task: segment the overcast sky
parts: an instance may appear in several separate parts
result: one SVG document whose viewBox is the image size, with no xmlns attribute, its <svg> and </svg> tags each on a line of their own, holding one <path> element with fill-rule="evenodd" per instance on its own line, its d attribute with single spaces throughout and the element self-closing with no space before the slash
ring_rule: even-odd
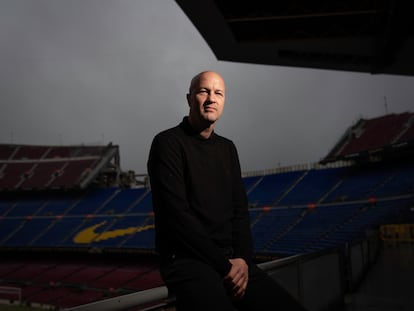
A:
<svg viewBox="0 0 414 311">
<path fill-rule="evenodd" d="M 225 111 L 216 128 L 217 133 L 232 139 L 238 148 L 243 171 L 269 169 L 282 166 L 317 162 L 327 154 L 347 128 L 361 118 L 373 118 L 389 113 L 399 113 L 414 110 L 414 77 L 378 75 L 258 65 L 217 61 L 209 47 L 174 0 L 0 0 L 0 143 L 49 145 L 100 144 L 112 143 L 120 147 L 122 169 L 145 174 L 148 151 L 153 137 L 157 132 L 177 124 L 188 111 L 185 96 L 191 78 L 200 71 L 209 69 L 218 71 L 226 79 L 227 95 Z"/>
</svg>

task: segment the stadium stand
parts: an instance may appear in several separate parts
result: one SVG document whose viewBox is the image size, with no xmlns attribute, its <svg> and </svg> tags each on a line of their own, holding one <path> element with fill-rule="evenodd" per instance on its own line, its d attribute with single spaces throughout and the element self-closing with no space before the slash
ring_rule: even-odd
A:
<svg viewBox="0 0 414 311">
<path fill-rule="evenodd" d="M 121 182 L 123 174 L 119 167 L 118 148 L 111 145 L 98 147 L 78 146 L 73 147 L 0 145 L 0 287 L 20 289 L 22 304 L 36 304 L 56 309 L 70 308 L 83 304 L 156 288 L 163 285 L 157 267 L 154 246 L 154 224 L 151 190 L 147 185 L 129 180 L 125 183 Z M 402 142 L 408 145 L 412 143 L 411 126 L 414 115 L 407 113 L 360 121 L 352 130 L 361 132 L 358 136 L 342 138 L 332 152 L 321 163 L 289 168 L 279 168 L 267 171 L 246 173 L 243 178 L 250 206 L 251 225 L 255 248 L 255 255 L 258 262 L 322 253 L 337 249 L 339 254 L 347 254 L 353 243 L 367 239 L 376 234 L 382 225 L 413 223 L 414 200 L 414 165 L 410 148 L 404 148 L 388 154 L 386 147 L 406 137 L 411 140 Z M 379 147 L 363 136 L 373 137 L 378 128 L 388 133 L 379 139 L 383 152 L 376 151 L 377 158 L 368 162 L 364 152 Z M 0 291 L 0 300 L 13 301 L 9 293 Z M 349 157 L 347 162 L 341 162 L 349 152 L 357 152 L 357 156 Z"/>
<path fill-rule="evenodd" d="M 414 117 L 414 113 L 408 112 L 398 114 L 390 114 L 371 119 L 365 119 L 361 118 L 355 125 L 349 127 L 343 136 L 326 157 L 323 162 L 337 161 L 341 159 L 346 159 L 354 157 L 360 157 L 364 154 L 372 155 L 373 154 L 383 153 L 388 150 L 389 151 L 395 148 L 403 148 L 412 152 L 413 148 Z"/>
<path fill-rule="evenodd" d="M 118 147 L 111 144 L 99 147 L 95 146 L 75 146 L 71 147 L 51 146 L 6 145 L 0 145 L 0 190 L 26 190 L 39 189 L 86 188 L 97 176 L 104 166 L 108 168 L 111 162 L 114 169 L 113 178 L 119 178 L 119 154 Z"/>
</svg>

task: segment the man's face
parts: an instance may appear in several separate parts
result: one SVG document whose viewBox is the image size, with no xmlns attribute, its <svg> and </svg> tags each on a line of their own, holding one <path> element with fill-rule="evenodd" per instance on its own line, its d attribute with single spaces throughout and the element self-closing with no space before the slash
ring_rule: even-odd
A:
<svg viewBox="0 0 414 311">
<path fill-rule="evenodd" d="M 190 108 L 190 119 L 196 120 L 199 122 L 209 124 L 215 123 L 220 117 L 223 111 L 225 100 L 225 85 L 223 79 L 217 74 L 213 72 L 205 72 L 198 80 L 191 89 L 191 93 L 188 96 L 188 101 Z"/>
</svg>

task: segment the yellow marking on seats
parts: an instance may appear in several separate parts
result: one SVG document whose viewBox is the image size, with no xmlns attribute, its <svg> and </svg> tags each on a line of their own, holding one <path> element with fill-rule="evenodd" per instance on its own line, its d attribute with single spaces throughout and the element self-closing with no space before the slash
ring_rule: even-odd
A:
<svg viewBox="0 0 414 311">
<path fill-rule="evenodd" d="M 78 244 L 87 244 L 93 242 L 97 242 L 114 238 L 126 235 L 131 235 L 135 233 L 144 231 L 155 228 L 154 224 L 141 226 L 137 227 L 131 227 L 106 231 L 99 233 L 94 230 L 104 225 L 107 222 L 105 221 L 94 225 L 90 227 L 86 228 L 79 232 L 77 234 L 73 239 L 74 242 Z"/>
</svg>

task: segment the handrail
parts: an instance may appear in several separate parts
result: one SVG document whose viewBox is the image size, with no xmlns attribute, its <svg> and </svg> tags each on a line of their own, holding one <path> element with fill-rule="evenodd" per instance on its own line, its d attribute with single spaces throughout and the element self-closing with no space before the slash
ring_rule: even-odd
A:
<svg viewBox="0 0 414 311">
<path fill-rule="evenodd" d="M 160 287 L 154 288 L 133 293 L 117 297 L 115 297 L 86 304 L 65 309 L 63 310 L 70 311 L 97 311 L 95 310 L 104 311 L 124 310 L 126 309 L 139 306 L 143 306 L 150 303 L 159 302 L 168 299 L 168 291 L 165 285 Z"/>
</svg>

